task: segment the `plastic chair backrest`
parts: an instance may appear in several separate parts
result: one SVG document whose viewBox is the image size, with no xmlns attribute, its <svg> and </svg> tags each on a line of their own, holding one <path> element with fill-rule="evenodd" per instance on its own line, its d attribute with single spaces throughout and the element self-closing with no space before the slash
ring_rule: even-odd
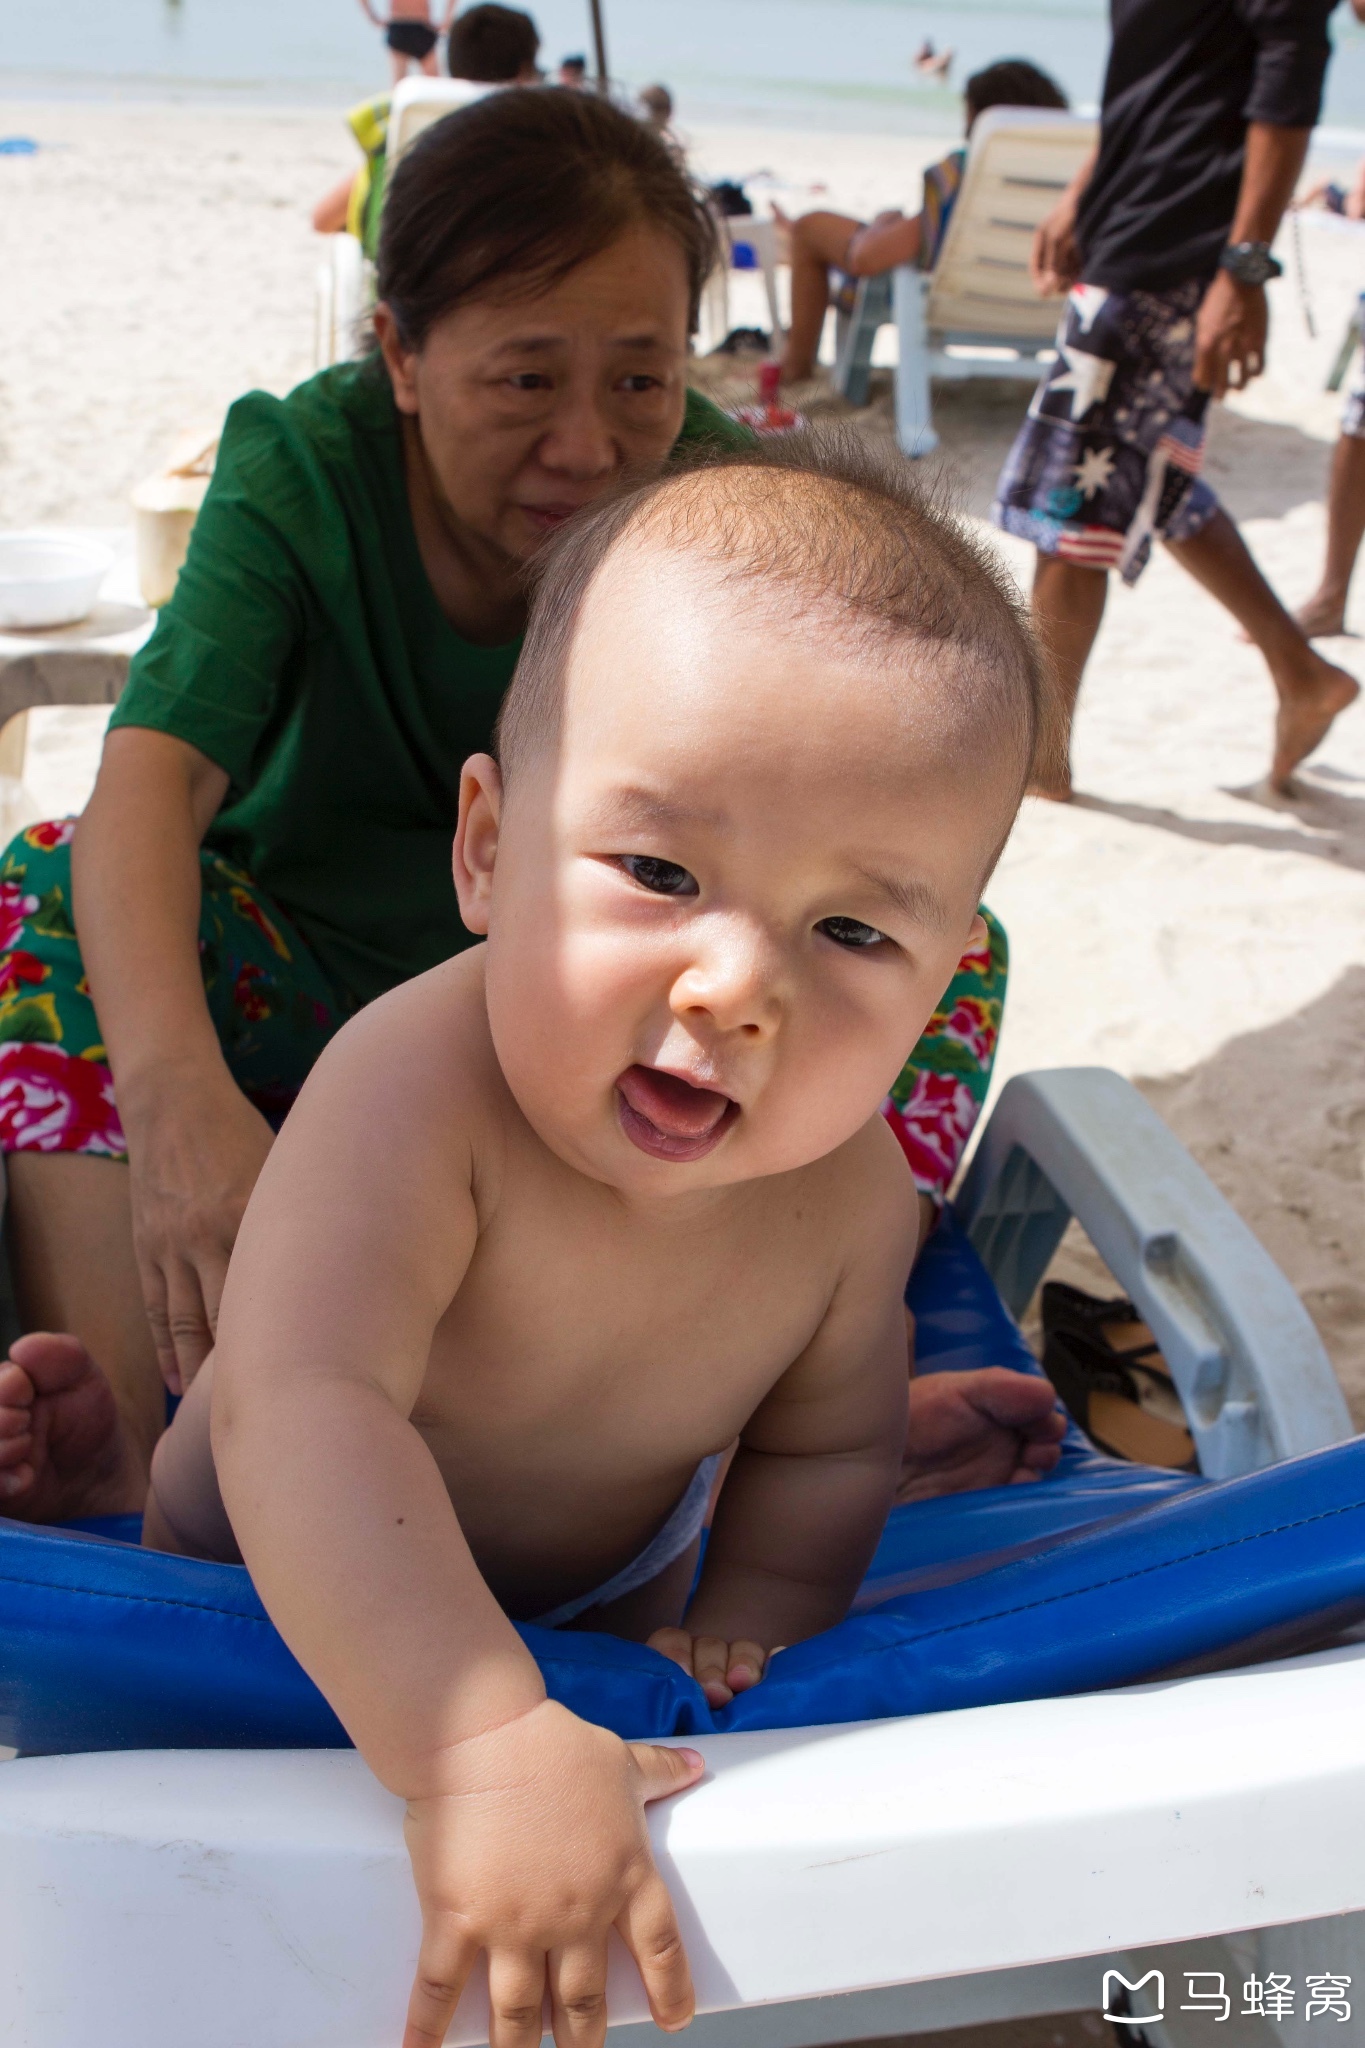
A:
<svg viewBox="0 0 1365 2048">
<path fill-rule="evenodd" d="M 974 125 L 964 176 L 933 273 L 927 313 L 929 328 L 1012 339 L 1048 339 L 1055 329 L 1060 301 L 1038 297 L 1029 279 L 1028 260 L 1033 233 L 1058 200 L 1097 138 L 1097 122 L 1058 110 L 1004 107 L 986 110 Z"/>
<path fill-rule="evenodd" d="M 420 76 L 401 81 L 393 91 L 388 126 L 388 171 L 390 175 L 405 151 L 424 129 L 453 111 L 501 88 L 459 79 L 433 79 Z"/>
</svg>

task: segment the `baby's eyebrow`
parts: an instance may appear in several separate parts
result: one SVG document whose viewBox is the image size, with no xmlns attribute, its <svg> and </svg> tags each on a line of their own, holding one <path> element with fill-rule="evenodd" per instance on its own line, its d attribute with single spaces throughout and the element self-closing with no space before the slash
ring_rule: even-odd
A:
<svg viewBox="0 0 1365 2048">
<path fill-rule="evenodd" d="M 914 878 L 908 880 L 876 870 L 859 866 L 856 872 L 913 922 L 933 932 L 946 930 L 949 921 L 946 907 L 939 895 L 928 883 Z"/>
<path fill-rule="evenodd" d="M 595 809 L 595 822 L 600 829 L 607 826 L 626 828 L 705 826 L 715 827 L 723 823 L 722 814 L 717 810 L 677 801 L 641 787 L 627 786 L 611 791 Z"/>
</svg>

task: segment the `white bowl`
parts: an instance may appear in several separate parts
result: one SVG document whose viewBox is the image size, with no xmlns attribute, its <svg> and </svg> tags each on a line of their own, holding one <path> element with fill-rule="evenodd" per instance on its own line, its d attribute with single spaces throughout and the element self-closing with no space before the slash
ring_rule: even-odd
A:
<svg viewBox="0 0 1365 2048">
<path fill-rule="evenodd" d="M 91 613 L 102 581 L 115 561 L 112 550 L 96 542 L 37 533 L 0 533 L 0 630 L 50 628 L 75 623 Z"/>
</svg>

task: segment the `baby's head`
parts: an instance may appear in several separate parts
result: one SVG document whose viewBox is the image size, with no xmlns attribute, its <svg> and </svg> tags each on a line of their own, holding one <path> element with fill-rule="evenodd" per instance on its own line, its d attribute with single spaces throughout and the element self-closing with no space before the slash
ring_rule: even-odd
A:
<svg viewBox="0 0 1365 2048">
<path fill-rule="evenodd" d="M 533 1127 L 572 1166 L 637 1195 L 669 1195 L 792 1170 L 834 1150 L 874 1116 L 978 927 L 977 900 L 1013 822 L 1033 756 L 1040 688 L 1036 649 L 1000 574 L 962 528 L 857 445 L 844 441 L 782 445 L 665 476 L 589 512 L 555 543 L 536 596 L 524 651 L 499 723 L 499 762 L 476 756 L 464 770 L 454 868 L 465 924 L 488 935 L 487 988 L 492 1035 L 507 1082 Z"/>
</svg>

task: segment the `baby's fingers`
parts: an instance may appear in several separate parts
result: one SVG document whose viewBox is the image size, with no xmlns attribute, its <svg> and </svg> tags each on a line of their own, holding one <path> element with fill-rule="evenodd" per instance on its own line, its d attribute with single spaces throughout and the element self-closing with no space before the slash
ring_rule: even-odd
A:
<svg viewBox="0 0 1365 2048">
<path fill-rule="evenodd" d="M 434 1914 L 425 1919 L 417 1972 L 409 2003 L 402 2048 L 440 2048 L 479 1949 L 450 1914 Z"/>
<path fill-rule="evenodd" d="M 670 1895 L 653 1865 L 631 1896 L 615 1925 L 638 1966 L 655 2024 L 667 2031 L 677 2031 L 690 2023 L 696 2006 L 689 1968 Z"/>
<path fill-rule="evenodd" d="M 545 1986 L 545 1956 L 543 1951 L 500 1949 L 489 1953 L 489 2001 L 490 2011 L 489 2048 L 538 2048 L 542 2035 Z"/>
<path fill-rule="evenodd" d="M 693 1673 L 711 1707 L 720 1707 L 729 1703 L 733 1696 L 733 1689 L 728 1682 L 727 1674 L 730 1663 L 730 1644 L 725 1640 L 710 1636 L 699 1636 L 694 1639 L 692 1665 Z"/>
<path fill-rule="evenodd" d="M 607 1954 L 604 1940 L 593 1944 L 579 1944 L 552 1952 L 548 1963 L 552 2011 L 552 2029 L 557 2048 L 602 2048 L 607 2024 L 606 1986 L 607 1978 Z"/>
<path fill-rule="evenodd" d="M 731 1645 L 725 1675 L 725 1682 L 733 1693 L 739 1693 L 759 1683 L 765 1673 L 767 1654 L 757 1643 L 740 1640 Z"/>
<path fill-rule="evenodd" d="M 693 1639 L 689 1631 L 679 1627 L 664 1627 L 653 1632 L 647 1639 L 648 1646 L 678 1664 L 689 1675 L 693 1675 Z"/>
</svg>

